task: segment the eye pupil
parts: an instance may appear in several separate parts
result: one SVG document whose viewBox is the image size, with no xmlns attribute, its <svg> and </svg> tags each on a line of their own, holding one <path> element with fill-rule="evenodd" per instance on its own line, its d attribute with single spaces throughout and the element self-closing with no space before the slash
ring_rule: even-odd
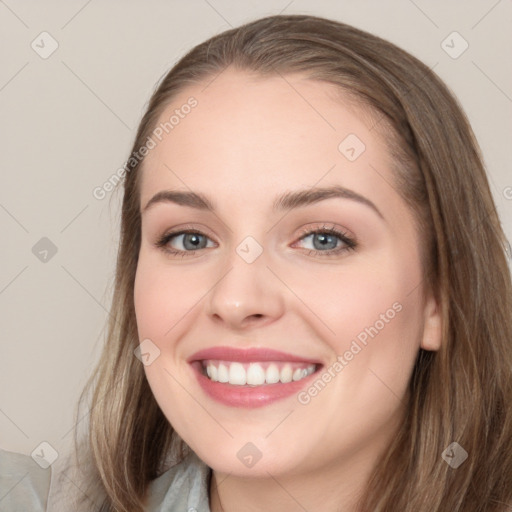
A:
<svg viewBox="0 0 512 512">
<path fill-rule="evenodd" d="M 325 249 L 326 247 L 329 243 L 333 244 L 332 247 L 328 247 L 329 249 L 333 248 L 332 249 L 336 248 L 337 242 L 337 237 L 327 234 L 323 233 L 319 233 L 314 235 L 313 242 L 314 247 L 315 245 L 315 249 L 321 248 Z M 316 241 L 318 241 L 320 245 L 317 247 Z"/>
<path fill-rule="evenodd" d="M 202 235 L 200 235 L 193 233 L 186 233 L 183 237 L 183 244 L 185 248 L 194 250 L 195 249 L 202 248 L 206 247 L 206 243 L 204 243 L 201 247 L 201 239 Z M 187 243 L 192 244 L 192 245 L 187 247 Z M 206 242 L 205 241 L 203 236 L 203 242 Z"/>
</svg>

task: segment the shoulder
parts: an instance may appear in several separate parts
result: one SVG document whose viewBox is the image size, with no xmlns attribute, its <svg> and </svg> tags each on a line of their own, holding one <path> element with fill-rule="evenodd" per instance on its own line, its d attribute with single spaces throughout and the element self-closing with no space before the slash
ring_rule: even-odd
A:
<svg viewBox="0 0 512 512">
<path fill-rule="evenodd" d="M 41 512 L 46 510 L 51 477 L 51 467 L 44 469 L 39 466 L 31 457 L 20 453 L 11 452 L 0 449 L 0 512 L 18 512 L 22 510 L 26 511 Z"/>
<path fill-rule="evenodd" d="M 169 510 L 178 510 L 200 512 L 209 512 L 209 505 L 208 492 L 211 469 L 192 452 L 182 461 L 171 468 L 150 483 L 148 494 L 148 512 L 161 512 Z"/>
</svg>

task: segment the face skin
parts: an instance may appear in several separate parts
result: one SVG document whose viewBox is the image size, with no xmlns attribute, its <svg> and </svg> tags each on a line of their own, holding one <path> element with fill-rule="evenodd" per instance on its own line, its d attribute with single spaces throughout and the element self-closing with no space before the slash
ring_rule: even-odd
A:
<svg viewBox="0 0 512 512">
<path fill-rule="evenodd" d="M 214 471 L 211 490 L 211 510 L 233 510 L 263 511 L 300 510 L 338 510 L 341 502 L 349 512 L 382 450 L 391 442 L 404 409 L 409 380 L 419 348 L 438 350 L 440 342 L 440 319 L 435 300 L 421 298 L 423 284 L 420 257 L 421 237 L 414 228 L 413 214 L 395 189 L 386 141 L 371 126 L 367 113 L 343 100 L 334 87 L 296 75 L 265 77 L 228 69 L 210 84 L 186 88 L 160 117 L 163 122 L 192 95 L 199 103 L 145 158 L 141 187 L 141 210 L 160 190 L 192 191 L 206 195 L 216 208 L 215 213 L 169 202 L 154 203 L 142 215 L 142 239 L 134 293 L 139 340 L 149 339 L 160 349 L 160 356 L 144 369 L 156 400 L 175 430 Z M 199 350 L 215 346 L 272 348 L 324 364 L 316 378 L 331 367 L 331 379 L 316 396 L 294 395 L 259 408 L 242 408 L 221 404 L 204 393 L 187 359 Z M 288 210 L 272 212 L 274 198 L 291 191 L 336 186 L 351 190 L 373 203 L 380 213 L 356 199 L 334 197 Z M 162 235 L 185 228 L 204 234 L 205 247 L 192 252 L 182 236 L 175 236 L 166 248 L 184 252 L 174 256 L 154 245 Z M 347 250 L 342 239 L 332 238 L 325 250 L 311 231 L 320 230 L 333 227 L 357 241 L 356 248 Z M 337 147 L 350 134 L 355 134 L 367 149 L 352 162 Z M 237 253 L 238 245 L 250 235 L 264 251 L 250 264 Z M 236 455 L 249 441 L 256 446 L 262 458 L 249 468 Z M 373 325 L 375 329 L 350 362 L 343 356 L 360 334 Z M 338 356 L 346 362 L 341 372 L 332 368 Z M 346 249 L 327 256 L 321 253 L 334 247 Z"/>
</svg>

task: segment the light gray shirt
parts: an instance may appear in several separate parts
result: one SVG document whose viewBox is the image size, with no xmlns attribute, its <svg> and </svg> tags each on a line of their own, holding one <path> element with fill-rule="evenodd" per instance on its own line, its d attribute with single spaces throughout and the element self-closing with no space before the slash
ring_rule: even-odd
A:
<svg viewBox="0 0 512 512">
<path fill-rule="evenodd" d="M 192 451 L 182 462 L 172 467 L 150 483 L 148 495 L 147 512 L 210 512 L 208 501 L 208 486 L 211 470 Z M 50 508 L 51 497 L 52 467 L 43 469 L 29 456 L 0 449 L 0 512 L 47 512 L 54 509 Z"/>
</svg>

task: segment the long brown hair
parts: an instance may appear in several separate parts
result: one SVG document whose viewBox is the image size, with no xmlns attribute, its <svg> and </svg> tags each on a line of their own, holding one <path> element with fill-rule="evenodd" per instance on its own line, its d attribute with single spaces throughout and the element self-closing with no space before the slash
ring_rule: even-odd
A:
<svg viewBox="0 0 512 512">
<path fill-rule="evenodd" d="M 265 17 L 215 36 L 192 49 L 165 76 L 151 98 L 136 135 L 132 156 L 146 143 L 166 106 L 187 86 L 212 80 L 229 66 L 267 76 L 297 72 L 313 79 L 336 85 L 371 111 L 375 129 L 382 135 L 386 127 L 386 140 L 395 165 L 396 187 L 413 212 L 421 230 L 424 280 L 419 286 L 433 290 L 443 315 L 443 337 L 441 350 L 432 353 L 420 349 L 411 381 L 407 413 L 396 437 L 375 468 L 359 511 L 445 512 L 503 512 L 512 504 L 512 290 L 505 250 L 506 242 L 488 185 L 480 151 L 468 121 L 456 99 L 436 75 L 422 62 L 390 43 L 359 29 L 331 20 L 301 14 Z M 178 462 L 187 450 L 159 408 L 147 383 L 141 362 L 132 354 L 138 343 L 133 294 L 141 236 L 140 201 L 140 178 L 144 160 L 128 159 L 122 206 L 121 231 L 114 291 L 103 355 L 83 394 L 92 391 L 87 441 L 79 443 L 79 457 L 90 458 L 90 491 L 99 492 L 102 511 L 142 512 L 147 485 L 165 469 L 170 456 Z M 459 443 L 469 455 L 463 465 L 454 470 L 440 455 L 453 442 Z"/>
</svg>

